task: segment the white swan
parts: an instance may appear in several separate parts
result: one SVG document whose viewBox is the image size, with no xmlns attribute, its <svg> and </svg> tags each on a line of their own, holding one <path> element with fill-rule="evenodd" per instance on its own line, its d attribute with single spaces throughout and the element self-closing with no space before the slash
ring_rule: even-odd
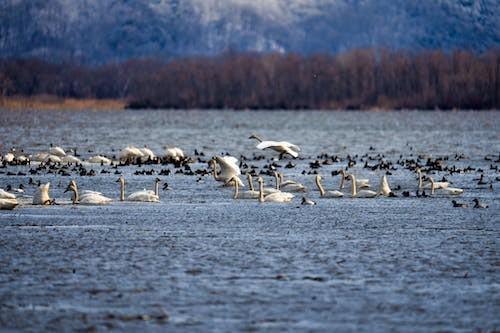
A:
<svg viewBox="0 0 500 333">
<path fill-rule="evenodd" d="M 90 157 L 87 161 L 88 163 L 97 164 L 111 164 L 112 161 L 109 159 L 105 157 L 100 155 Z"/>
<path fill-rule="evenodd" d="M 239 191 L 239 183 L 237 179 L 235 178 L 239 178 L 237 176 L 233 176 L 229 181 L 229 183 L 233 184 L 234 188 L 233 200 L 234 199 L 255 199 L 259 198 L 259 191 L 255 191 L 253 188 L 253 183 L 251 189 L 246 191 Z"/>
<path fill-rule="evenodd" d="M 16 199 L 16 196 L 15 195 L 8 192 L 2 189 L 0 189 L 0 199 Z"/>
<path fill-rule="evenodd" d="M 283 182 L 284 177 L 282 173 L 278 173 L 279 181 L 279 189 L 286 192 L 305 192 L 306 190 L 305 186 L 304 185 L 294 181 L 289 180 L 285 182 Z"/>
<path fill-rule="evenodd" d="M 280 192 L 279 187 L 279 177 L 275 171 L 274 178 L 275 176 L 275 187 L 273 188 L 264 188 L 263 190 L 265 195 L 273 193 Z M 253 191 L 255 190 L 253 184 L 253 179 L 250 173 L 247 173 L 247 179 L 249 184 L 249 188 L 252 192 Z"/>
<path fill-rule="evenodd" d="M 386 174 L 385 176 L 384 174 L 381 178 L 379 186 L 379 191 L 378 193 L 384 196 L 389 196 L 393 195 L 389 185 L 388 182 Z"/>
<path fill-rule="evenodd" d="M 180 148 L 176 147 L 171 148 L 165 147 L 165 149 L 164 158 L 165 158 L 170 161 L 179 161 L 183 159 L 184 159 L 185 156 L 183 151 Z"/>
<path fill-rule="evenodd" d="M 80 164 L 83 162 L 80 159 L 72 155 L 67 155 L 63 157 L 62 158 L 62 162 L 67 164 L 71 163 L 76 164 Z"/>
<path fill-rule="evenodd" d="M 442 190 L 443 194 L 452 195 L 459 195 L 464 193 L 464 190 L 460 188 L 444 187 L 446 188 L 436 188 L 437 181 L 435 183 L 432 177 L 429 177 L 429 179 L 431 186 L 431 194 L 434 194 L 435 190 L 438 189 Z"/>
<path fill-rule="evenodd" d="M 248 139 L 255 139 L 260 142 L 255 148 L 262 150 L 267 149 L 271 149 L 279 153 L 280 153 L 280 158 L 282 158 L 284 154 L 288 154 L 295 158 L 298 157 L 298 152 L 301 150 L 298 146 L 286 141 L 263 141 L 261 138 L 254 134 L 252 134 Z"/>
<path fill-rule="evenodd" d="M 368 188 L 370 187 L 369 180 L 370 179 L 356 179 L 356 184 L 357 188 Z M 346 173 L 344 169 L 339 169 L 338 171 L 341 176 L 341 182 L 340 180 L 339 190 L 342 190 L 344 187 L 344 182 L 347 174 Z"/>
<path fill-rule="evenodd" d="M 81 195 L 79 194 L 76 182 L 72 180 L 64 192 L 72 191 L 72 197 L 71 199 L 73 204 L 92 205 L 102 205 L 111 203 L 113 199 L 103 196 L 100 192 L 90 191 L 83 191 Z"/>
<path fill-rule="evenodd" d="M 234 176 L 238 176 L 242 174 L 238 165 L 238 160 L 231 156 L 215 156 L 215 158 L 210 160 L 210 164 L 212 168 L 212 172 L 213 176 L 216 181 L 221 181 L 225 183 L 225 185 L 231 185 L 227 182 Z M 238 177 L 237 179 L 239 186 L 244 187 L 243 183 Z M 220 171 L 217 175 L 216 165 L 219 165 Z"/>
<path fill-rule="evenodd" d="M 50 204 L 51 200 L 49 196 L 49 191 L 50 183 L 48 182 L 49 183 L 39 185 L 37 191 L 33 197 L 33 205 L 46 205 Z"/>
<path fill-rule="evenodd" d="M 429 183 L 425 184 L 423 184 L 422 174 L 420 169 L 419 167 L 416 171 L 418 176 L 418 188 L 419 190 L 425 188 L 431 188 L 431 183 L 429 180 Z M 449 182 L 434 182 L 434 189 L 443 189 L 448 187 L 449 186 Z"/>
<path fill-rule="evenodd" d="M 159 195 L 159 187 L 160 179 L 156 177 L 154 187 L 154 191 L 143 189 L 145 190 L 134 192 L 127 197 L 127 201 L 153 202 L 160 202 Z M 125 181 L 123 175 L 116 181 L 120 183 L 120 201 L 125 201 Z"/>
<path fill-rule="evenodd" d="M 356 179 L 354 175 L 349 173 L 348 177 L 350 178 L 351 182 L 351 194 L 352 198 L 373 198 L 377 196 L 378 192 L 373 191 L 369 190 L 363 190 L 357 191 Z"/>
<path fill-rule="evenodd" d="M 59 156 L 50 154 L 48 154 L 43 160 L 43 162 L 60 163 L 62 162 L 62 160 Z"/>
<path fill-rule="evenodd" d="M 8 152 L 2 159 L 7 162 L 9 163 L 14 161 L 15 157 L 15 156 L 12 152 Z"/>
<path fill-rule="evenodd" d="M 143 155 L 141 159 L 141 161 L 145 162 L 146 161 L 149 159 L 152 160 L 156 158 L 156 156 L 152 150 L 150 149 L 145 145 L 144 148 L 140 148 L 140 150 Z"/>
<path fill-rule="evenodd" d="M 315 178 L 315 182 L 317 186 L 320 193 L 321 198 L 339 198 L 344 196 L 344 193 L 341 192 L 336 190 L 330 191 L 325 191 L 321 183 L 321 179 L 322 179 L 320 175 L 317 175 Z"/>
<path fill-rule="evenodd" d="M 11 210 L 15 208 L 18 204 L 17 199 L 0 198 L 0 210 Z"/>
<path fill-rule="evenodd" d="M 277 192 L 266 195 L 264 195 L 264 191 L 263 190 L 264 186 L 263 184 L 263 180 L 260 176 L 257 181 L 258 181 L 259 185 L 259 202 L 263 203 L 264 202 L 272 202 L 281 203 L 290 202 L 294 196 L 293 194 L 285 192 Z"/>
<path fill-rule="evenodd" d="M 129 145 L 121 150 L 119 154 L 119 159 L 122 161 L 130 160 L 130 159 L 134 160 L 137 158 L 141 158 L 144 156 L 143 152 L 139 149 L 131 145 Z"/>
<path fill-rule="evenodd" d="M 51 146 L 50 150 L 49 148 L 49 153 L 50 155 L 54 155 L 60 157 L 62 157 L 66 155 L 65 151 L 61 147 L 55 146 L 57 147 Z"/>
</svg>

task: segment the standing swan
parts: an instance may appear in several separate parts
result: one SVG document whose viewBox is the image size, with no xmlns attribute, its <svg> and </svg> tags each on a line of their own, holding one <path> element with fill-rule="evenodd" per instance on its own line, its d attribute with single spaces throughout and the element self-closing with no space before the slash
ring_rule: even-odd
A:
<svg viewBox="0 0 500 333">
<path fill-rule="evenodd" d="M 49 181 L 48 183 L 39 185 L 37 191 L 34 196 L 33 199 L 33 205 L 49 205 L 51 202 L 51 200 L 48 193 L 50 185 Z"/>
<path fill-rule="evenodd" d="M 154 187 L 154 191 L 143 189 L 145 190 L 134 192 L 127 197 L 127 201 L 153 202 L 160 202 L 159 195 L 159 187 L 160 179 L 156 177 Z M 125 181 L 123 175 L 116 181 L 120 183 L 120 201 L 125 201 Z"/>
<path fill-rule="evenodd" d="M 351 182 L 351 194 L 352 198 L 373 198 L 377 196 L 378 194 L 377 192 L 369 190 L 361 190 L 358 192 L 356 188 L 356 179 L 354 175 L 349 173 L 348 177 L 350 178 Z"/>
<path fill-rule="evenodd" d="M 66 192 L 70 191 L 73 192 L 71 200 L 73 204 L 92 205 L 102 205 L 111 203 L 112 199 L 108 198 L 104 196 L 99 192 L 91 191 L 83 191 L 80 197 L 76 183 L 73 179 L 67 187 L 65 191 Z"/>
<path fill-rule="evenodd" d="M 259 184 L 259 202 L 263 203 L 264 202 L 272 202 L 281 203 L 290 202 L 294 196 L 293 194 L 284 192 L 278 192 L 265 195 L 264 194 L 263 188 L 264 188 L 263 184 L 263 180 L 260 176 L 257 181 Z"/>
<path fill-rule="evenodd" d="M 321 199 L 322 198 L 339 198 L 344 196 L 344 193 L 341 192 L 336 190 L 330 191 L 325 191 L 321 183 L 321 176 L 319 175 L 318 174 L 315 178 L 315 182 L 320 192 Z"/>
<path fill-rule="evenodd" d="M 267 149 L 271 149 L 281 154 L 279 156 L 280 160 L 285 154 L 287 154 L 295 158 L 298 157 L 298 152 L 301 150 L 298 146 L 286 141 L 263 141 L 261 138 L 254 134 L 252 134 L 248 139 L 255 139 L 260 142 L 255 148 L 262 150 Z"/>
</svg>

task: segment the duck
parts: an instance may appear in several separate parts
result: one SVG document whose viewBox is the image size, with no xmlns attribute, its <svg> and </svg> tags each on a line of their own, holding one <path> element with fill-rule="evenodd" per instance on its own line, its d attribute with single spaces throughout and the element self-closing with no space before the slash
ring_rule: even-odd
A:
<svg viewBox="0 0 500 333">
<path fill-rule="evenodd" d="M 294 158 L 298 158 L 298 153 L 301 149 L 296 145 L 286 141 L 265 141 L 255 134 L 251 134 L 249 139 L 255 139 L 260 143 L 255 147 L 260 150 L 269 149 L 274 150 L 280 154 L 279 156 L 280 160 L 286 153 Z"/>
<path fill-rule="evenodd" d="M 285 203 L 289 202 L 293 199 L 294 195 L 290 193 L 284 192 L 279 192 L 271 193 L 267 195 L 264 195 L 264 183 L 263 179 L 260 177 L 256 180 L 259 184 L 259 198 L 258 198 L 260 203 L 269 202 L 281 203 Z"/>
<path fill-rule="evenodd" d="M 37 189 L 37 191 L 33 197 L 33 205 L 47 205 L 51 204 L 51 200 L 49 196 L 49 192 L 50 182 L 48 182 L 44 184 L 40 184 Z"/>
<path fill-rule="evenodd" d="M 349 179 L 350 177 L 351 183 L 351 194 L 352 198 L 372 198 L 376 197 L 379 193 L 371 190 L 363 190 L 357 191 L 356 179 L 354 175 L 352 174 L 348 174 Z"/>
<path fill-rule="evenodd" d="M 12 210 L 18 206 L 19 204 L 16 198 L 12 199 L 4 198 L 0 198 L 0 210 Z"/>
<path fill-rule="evenodd" d="M 356 187 L 359 188 L 368 188 L 370 187 L 369 180 L 370 179 L 356 179 Z M 344 182 L 346 177 L 347 179 L 347 174 L 344 169 L 339 169 L 338 172 L 341 176 L 341 180 L 340 183 L 339 188 L 340 192 L 344 187 Z"/>
<path fill-rule="evenodd" d="M 235 157 L 229 156 L 216 156 L 210 160 L 210 164 L 212 169 L 213 178 L 217 181 L 224 182 L 225 185 L 231 185 L 227 182 L 234 176 L 238 176 L 242 174 L 238 165 L 238 161 Z M 244 187 L 244 185 L 238 177 L 236 180 L 239 184 L 239 186 Z M 218 164 L 220 168 L 220 171 L 217 175 L 216 167 Z"/>
<path fill-rule="evenodd" d="M 109 159 L 101 155 L 97 155 L 90 157 L 87 161 L 88 163 L 97 164 L 111 164 L 112 161 Z"/>
<path fill-rule="evenodd" d="M 71 199 L 73 204 L 90 205 L 102 205 L 111 203 L 113 199 L 103 196 L 101 192 L 91 191 L 83 191 L 81 195 L 79 194 L 77 186 L 76 181 L 72 180 L 69 184 L 64 192 L 72 191 L 72 197 Z"/>
<path fill-rule="evenodd" d="M 432 177 L 429 177 L 429 180 L 431 184 L 431 194 L 434 194 L 435 190 L 438 189 L 442 190 L 443 194 L 448 195 L 459 195 L 464 193 L 464 190 L 460 188 L 456 188 L 448 187 L 448 185 L 445 186 L 447 187 L 440 187 L 436 188 L 436 181 L 435 183 Z"/>
<path fill-rule="evenodd" d="M 320 193 L 320 197 L 323 198 L 339 198 L 344 196 L 344 193 L 341 192 L 336 190 L 330 191 L 325 191 L 321 183 L 321 181 L 322 177 L 320 175 L 316 175 L 315 180 L 316 186 L 317 186 Z"/>
<path fill-rule="evenodd" d="M 234 176 L 227 182 L 229 182 L 234 185 L 234 190 L 233 199 L 258 199 L 259 197 L 259 191 L 255 191 L 253 188 L 253 183 L 250 189 L 251 190 L 243 191 L 239 191 L 239 185 L 238 176 Z"/>
<path fill-rule="evenodd" d="M 469 206 L 465 203 L 460 203 L 455 200 L 452 200 L 453 207 L 458 208 L 466 208 Z"/>
<path fill-rule="evenodd" d="M 284 177 L 282 173 L 278 173 L 279 184 L 280 184 L 278 188 L 286 192 L 305 192 L 306 190 L 305 186 L 304 185 L 294 181 L 290 180 L 283 182 Z"/>
<path fill-rule="evenodd" d="M 161 180 L 156 177 L 154 185 L 154 191 L 144 189 L 144 190 L 134 192 L 129 195 L 126 199 L 128 201 L 153 202 L 160 202 L 159 195 L 159 184 Z M 125 180 L 123 176 L 122 176 L 116 181 L 120 183 L 120 201 L 125 201 Z"/>
<path fill-rule="evenodd" d="M 475 203 L 473 207 L 474 208 L 479 209 L 483 209 L 488 208 L 488 205 L 481 203 L 480 203 L 478 198 L 474 198 L 473 201 Z"/>
<path fill-rule="evenodd" d="M 316 202 L 315 202 L 304 196 L 303 196 L 301 201 L 301 205 L 316 205 Z"/>
</svg>

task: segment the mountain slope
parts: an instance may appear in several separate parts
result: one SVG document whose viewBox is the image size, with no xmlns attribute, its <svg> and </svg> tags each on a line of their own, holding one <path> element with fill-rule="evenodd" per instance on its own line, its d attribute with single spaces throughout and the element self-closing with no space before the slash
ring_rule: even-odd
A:
<svg viewBox="0 0 500 333">
<path fill-rule="evenodd" d="M 227 50 L 269 52 L 267 51 L 308 53 L 321 52 L 337 52 L 359 47 L 379 46 L 412 50 L 431 48 L 455 49 L 464 48 L 479 51 L 500 45 L 500 2 L 496 0 L 422 0 L 418 2 L 403 0 L 158 0 L 151 1 L 94 0 L 2 0 L 0 4 L 0 56 L 36 56 L 53 60 L 65 60 L 70 59 L 93 63 L 99 63 L 136 57 L 165 57 L 202 54 L 216 54 Z"/>
</svg>

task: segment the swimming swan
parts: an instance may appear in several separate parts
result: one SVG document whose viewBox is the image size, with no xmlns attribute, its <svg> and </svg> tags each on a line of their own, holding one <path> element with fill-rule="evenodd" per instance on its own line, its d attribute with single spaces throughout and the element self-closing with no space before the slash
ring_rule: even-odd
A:
<svg viewBox="0 0 500 333">
<path fill-rule="evenodd" d="M 51 200 L 49 196 L 49 191 L 50 183 L 48 182 L 49 183 L 39 185 L 37 191 L 33 197 L 33 205 L 47 205 L 51 203 Z"/>
<path fill-rule="evenodd" d="M 284 177 L 282 173 L 278 173 L 279 181 L 279 189 L 284 191 L 287 192 L 306 192 L 306 190 L 305 186 L 297 182 L 289 180 L 285 182 L 283 182 Z"/>
<path fill-rule="evenodd" d="M 442 188 L 442 187 L 438 189 L 440 189 L 442 190 L 443 194 L 450 195 L 459 195 L 463 193 L 464 191 L 463 189 L 459 188 L 457 188 L 448 187 Z M 437 189 L 435 184 L 438 182 L 434 182 L 433 178 L 429 176 L 429 180 L 431 184 L 431 194 L 434 194 L 435 190 Z"/>
<path fill-rule="evenodd" d="M 389 196 L 394 196 L 393 192 L 392 192 L 388 183 L 387 176 L 385 175 L 384 174 L 381 178 L 379 186 L 379 190 L 378 194 L 388 197 Z"/>
<path fill-rule="evenodd" d="M 369 180 L 370 179 L 356 179 L 356 184 L 357 188 L 368 188 L 370 187 Z M 344 182 L 347 175 L 344 169 L 339 169 L 338 171 L 341 176 L 341 182 L 340 180 L 339 190 L 342 190 L 344 187 Z"/>
<path fill-rule="evenodd" d="M 15 208 L 18 204 L 17 199 L 0 198 L 0 210 L 11 210 Z"/>
<path fill-rule="evenodd" d="M 358 192 L 356 186 L 357 188 L 356 180 L 355 176 L 353 174 L 349 174 L 348 177 L 350 178 L 351 182 L 351 194 L 352 198 L 373 198 L 377 196 L 378 192 L 373 191 L 369 190 L 361 190 Z"/>
<path fill-rule="evenodd" d="M 261 138 L 254 134 L 252 134 L 248 139 L 255 139 L 260 142 L 255 148 L 262 150 L 267 149 L 271 149 L 281 154 L 279 156 L 280 160 L 285 154 L 288 154 L 295 158 L 298 157 L 298 152 L 301 150 L 298 146 L 286 141 L 263 141 Z"/>
<path fill-rule="evenodd" d="M 143 189 L 145 190 L 134 192 L 127 197 L 127 201 L 153 202 L 160 202 L 159 195 L 159 187 L 160 179 L 156 177 L 154 185 L 154 191 Z M 125 201 L 125 181 L 123 175 L 116 181 L 120 183 L 120 201 Z"/>
<path fill-rule="evenodd" d="M 259 184 L 259 202 L 263 203 L 264 202 L 274 202 L 281 203 L 290 202 L 294 196 L 293 194 L 285 192 L 277 192 L 266 195 L 264 195 L 263 187 L 263 180 L 260 176 L 257 181 Z"/>
<path fill-rule="evenodd" d="M 2 189 L 0 189 L 0 199 L 16 199 L 16 196 L 15 195 L 8 192 Z"/>
<path fill-rule="evenodd" d="M 264 188 L 264 193 L 265 195 L 273 193 L 279 192 L 281 191 L 277 188 L 279 187 L 278 180 L 279 182 L 277 173 L 275 173 L 274 178 L 275 176 L 276 186 L 273 188 Z M 247 173 L 247 179 L 249 184 L 249 188 L 252 192 L 254 190 L 253 181 L 253 179 L 250 173 Z"/>
<path fill-rule="evenodd" d="M 71 200 L 73 204 L 92 205 L 101 205 L 108 204 L 113 200 L 104 196 L 100 192 L 90 191 L 83 191 L 81 195 L 79 194 L 76 182 L 72 180 L 67 187 L 65 191 L 66 192 L 70 191 L 73 192 Z"/>
<path fill-rule="evenodd" d="M 111 164 L 111 160 L 105 157 L 100 155 L 90 157 L 87 161 L 88 163 L 97 164 Z"/>
<path fill-rule="evenodd" d="M 239 191 L 239 183 L 237 179 L 234 179 L 238 177 L 237 176 L 233 176 L 228 182 L 234 185 L 234 192 L 233 199 L 258 199 L 260 194 L 259 191 L 255 191 L 253 188 L 253 183 L 251 189 L 246 191 Z"/>
<path fill-rule="evenodd" d="M 339 198 L 344 196 L 344 193 L 341 192 L 336 190 L 330 191 L 325 191 L 321 183 L 321 179 L 322 179 L 320 175 L 317 175 L 315 178 L 315 182 L 320 192 L 321 199 L 322 198 Z"/>
<path fill-rule="evenodd" d="M 419 167 L 416 171 L 418 176 L 418 188 L 419 190 L 425 188 L 431 188 L 432 186 L 432 184 L 429 179 L 429 183 L 425 184 L 423 184 L 422 174 L 420 169 Z M 434 182 L 434 189 L 443 189 L 448 187 L 449 186 L 449 182 Z"/>
</svg>

